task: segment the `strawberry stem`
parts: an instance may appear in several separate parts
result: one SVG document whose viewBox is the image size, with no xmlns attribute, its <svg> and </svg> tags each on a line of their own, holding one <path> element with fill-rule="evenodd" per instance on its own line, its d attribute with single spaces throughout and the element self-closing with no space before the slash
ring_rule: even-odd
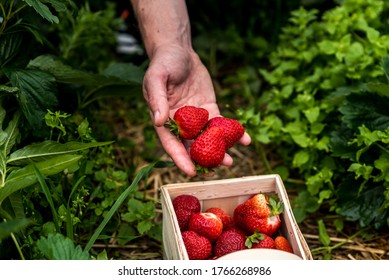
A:
<svg viewBox="0 0 389 280">
<path fill-rule="evenodd" d="M 282 201 L 279 200 L 278 197 L 270 196 L 269 198 L 269 202 L 268 207 L 270 208 L 271 212 L 271 216 L 273 216 L 278 215 L 282 213 L 284 209 L 284 205 L 283 205 Z"/>
<path fill-rule="evenodd" d="M 181 141 L 181 139 L 179 135 L 179 127 L 175 120 L 171 118 L 170 118 L 165 122 L 164 127 L 168 128 L 171 133 L 176 136 L 179 141 Z"/>
<path fill-rule="evenodd" d="M 245 244 L 247 248 L 251 248 L 253 243 L 259 243 L 260 240 L 264 240 L 264 237 L 262 233 L 261 233 L 256 229 L 254 233 L 246 238 Z"/>
<path fill-rule="evenodd" d="M 194 162 L 195 166 L 195 171 L 196 171 L 198 175 L 209 175 L 213 174 L 214 170 L 211 168 L 204 167 Z"/>
</svg>

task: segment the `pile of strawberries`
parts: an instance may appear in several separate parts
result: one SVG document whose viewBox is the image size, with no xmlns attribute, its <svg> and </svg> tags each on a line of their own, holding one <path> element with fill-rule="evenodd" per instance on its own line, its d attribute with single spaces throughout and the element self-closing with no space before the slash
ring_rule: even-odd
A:
<svg viewBox="0 0 389 280">
<path fill-rule="evenodd" d="M 195 260 L 216 259 L 227 254 L 240 250 L 255 248 L 262 248 L 277 249 L 293 253 L 293 249 L 287 239 L 279 233 L 281 222 L 280 215 L 283 210 L 283 205 L 276 196 L 272 196 L 263 193 L 259 193 L 252 196 L 244 202 L 238 205 L 233 212 L 232 216 L 227 214 L 222 208 L 214 207 L 201 211 L 201 204 L 197 197 L 187 194 L 180 195 L 174 198 L 172 202 L 181 232 L 183 241 L 190 260 Z"/>
<path fill-rule="evenodd" d="M 179 140 L 194 140 L 193 144 L 190 151 L 190 155 L 196 166 L 196 170 L 201 174 L 207 173 L 214 168 L 220 165 L 224 157 L 226 151 L 232 147 L 243 135 L 245 131 L 242 125 L 236 120 L 224 117 L 216 117 L 209 119 L 209 112 L 203 108 L 191 106 L 185 106 L 178 109 L 175 113 L 174 117 L 169 119 L 165 125 L 173 134 L 177 136 Z"/>
</svg>

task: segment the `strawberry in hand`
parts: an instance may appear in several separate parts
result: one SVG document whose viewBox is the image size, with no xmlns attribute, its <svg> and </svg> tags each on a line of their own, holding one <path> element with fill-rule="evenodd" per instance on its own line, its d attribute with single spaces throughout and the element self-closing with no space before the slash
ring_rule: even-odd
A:
<svg viewBox="0 0 389 280">
<path fill-rule="evenodd" d="M 193 143 L 190 152 L 191 159 L 195 162 L 197 171 L 202 174 L 209 173 L 210 169 L 217 167 L 221 164 L 225 155 L 225 142 L 223 134 L 223 129 L 216 127 L 206 129 L 202 134 L 200 134 Z"/>
<path fill-rule="evenodd" d="M 190 106 L 185 106 L 178 109 L 175 113 L 173 118 L 169 118 L 169 120 L 165 123 L 165 127 L 169 128 L 172 134 L 176 135 L 179 139 L 183 139 L 190 140 L 195 139 L 199 135 L 206 125 L 209 117 L 209 113 L 206 109 L 198 107 Z"/>
<path fill-rule="evenodd" d="M 225 141 L 226 144 L 225 149 L 227 150 L 229 149 L 240 140 L 245 131 L 242 125 L 236 120 L 224 117 L 215 117 L 211 119 L 210 119 L 207 124 L 207 128 L 216 127 L 218 127 L 223 128 Z"/>
</svg>

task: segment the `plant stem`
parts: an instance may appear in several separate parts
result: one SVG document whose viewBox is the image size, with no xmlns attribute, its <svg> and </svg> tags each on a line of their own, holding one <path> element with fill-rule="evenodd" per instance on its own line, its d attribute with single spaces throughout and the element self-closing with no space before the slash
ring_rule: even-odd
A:
<svg viewBox="0 0 389 280">
<path fill-rule="evenodd" d="M 22 260 L 25 260 L 25 258 L 20 246 L 14 234 L 14 233 L 11 232 L 10 235 L 17 249 Z M 3 218 L 3 221 L 6 222 L 8 221 L 6 220 L 10 220 L 12 219 L 9 214 L 0 207 L 0 211 L 2 216 L 6 216 L 8 218 Z"/>
<path fill-rule="evenodd" d="M 376 143 L 377 146 L 385 152 L 389 154 L 389 150 L 384 147 L 380 144 Z"/>
<path fill-rule="evenodd" d="M 313 249 L 311 251 L 312 254 L 319 254 L 323 251 L 326 251 L 330 253 L 335 249 L 339 248 L 340 247 L 347 243 L 368 229 L 368 227 L 357 232 L 353 235 L 340 242 L 339 242 L 332 246 L 321 247 Z"/>
<path fill-rule="evenodd" d="M 14 234 L 12 233 L 11 232 L 11 237 L 14 242 L 17 249 L 22 260 L 25 260 L 25 258 L 20 246 Z"/>
<path fill-rule="evenodd" d="M 307 183 L 303 180 L 299 179 L 287 178 L 286 180 L 285 178 L 285 182 L 296 184 L 300 185 L 304 185 Z"/>
<path fill-rule="evenodd" d="M 24 4 L 14 11 L 12 11 L 14 0 L 12 0 L 10 4 L 9 10 L 8 13 L 5 11 L 5 7 L 4 6 L 0 4 L 0 7 L 3 14 L 3 21 L 1 25 L 0 26 L 0 35 L 3 33 L 6 27 L 9 20 L 23 9 L 28 5 L 26 4 Z"/>
<path fill-rule="evenodd" d="M 271 166 L 266 156 L 266 153 L 261 143 L 256 142 L 256 150 L 259 151 L 260 156 L 263 162 L 268 173 L 271 174 L 273 171 Z"/>
</svg>

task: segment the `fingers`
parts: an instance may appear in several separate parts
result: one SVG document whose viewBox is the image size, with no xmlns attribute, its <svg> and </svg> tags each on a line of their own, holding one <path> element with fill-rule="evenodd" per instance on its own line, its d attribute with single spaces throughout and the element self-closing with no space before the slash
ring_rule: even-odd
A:
<svg viewBox="0 0 389 280">
<path fill-rule="evenodd" d="M 226 153 L 221 164 L 228 167 L 228 166 L 232 166 L 233 162 L 233 161 L 232 157 L 228 154 Z"/>
<path fill-rule="evenodd" d="M 169 117 L 169 107 L 167 98 L 166 87 L 166 82 L 165 78 L 152 70 L 146 71 L 145 77 L 143 83 L 143 93 L 144 97 L 148 104 L 153 123 L 155 126 L 159 127 L 163 126 Z"/>
<path fill-rule="evenodd" d="M 251 142 L 251 138 L 247 132 L 245 132 L 239 141 L 239 143 L 245 146 L 248 146 Z"/>
<path fill-rule="evenodd" d="M 177 167 L 189 176 L 195 176 L 196 174 L 195 167 L 188 153 L 187 149 L 182 142 L 179 141 L 175 136 L 171 134 L 169 130 L 164 127 L 155 127 L 156 131 L 160 139 L 162 145 L 167 154 L 170 156 L 175 163 Z"/>
</svg>

